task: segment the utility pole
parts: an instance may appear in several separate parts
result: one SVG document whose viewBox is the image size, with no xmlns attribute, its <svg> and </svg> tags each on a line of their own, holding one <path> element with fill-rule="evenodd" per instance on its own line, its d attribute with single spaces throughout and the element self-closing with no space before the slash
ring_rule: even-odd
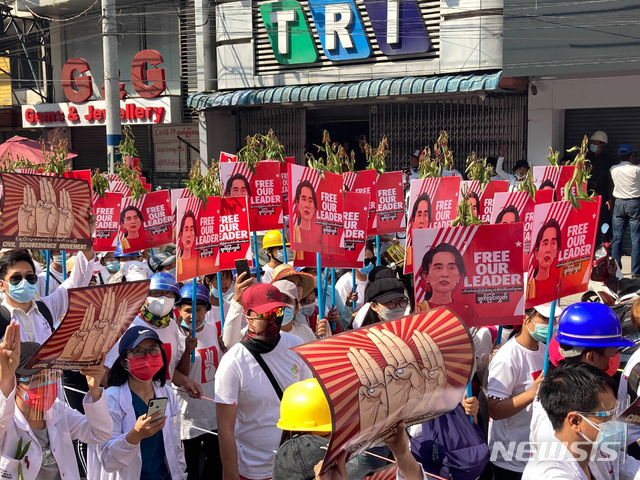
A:
<svg viewBox="0 0 640 480">
<path fill-rule="evenodd" d="M 121 138 L 119 76 L 117 38 L 117 25 L 115 16 L 116 10 L 115 0 L 101 0 L 102 16 L 103 57 L 105 84 L 106 131 L 108 163 L 108 170 L 110 174 L 115 173 L 116 155 Z"/>
</svg>

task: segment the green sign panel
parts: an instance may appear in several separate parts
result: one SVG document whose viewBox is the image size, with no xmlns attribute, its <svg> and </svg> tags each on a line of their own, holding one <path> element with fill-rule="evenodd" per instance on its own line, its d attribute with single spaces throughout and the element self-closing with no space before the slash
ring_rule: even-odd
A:
<svg viewBox="0 0 640 480">
<path fill-rule="evenodd" d="M 303 11 L 298 2 L 294 0 L 281 1 L 260 5 L 260 13 L 264 22 L 275 57 L 280 64 L 290 65 L 317 62 L 318 54 Z"/>
</svg>

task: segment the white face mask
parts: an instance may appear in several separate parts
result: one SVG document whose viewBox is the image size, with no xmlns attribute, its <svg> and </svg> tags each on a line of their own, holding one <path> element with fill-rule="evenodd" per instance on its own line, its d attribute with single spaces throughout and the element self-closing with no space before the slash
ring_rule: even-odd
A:
<svg viewBox="0 0 640 480">
<path fill-rule="evenodd" d="M 314 312 L 318 301 L 314 301 L 314 303 L 307 305 L 301 306 L 300 309 L 300 313 L 303 315 L 307 318 L 309 318 Z"/>
<path fill-rule="evenodd" d="M 170 313 L 173 308 L 176 300 L 172 297 L 164 297 L 147 297 L 147 308 L 150 313 L 157 317 L 164 317 Z"/>
<path fill-rule="evenodd" d="M 382 319 L 386 321 L 392 320 L 396 320 L 405 316 L 405 309 L 399 306 L 392 309 L 384 308 L 386 307 L 381 307 L 379 314 Z"/>
<path fill-rule="evenodd" d="M 63 261 L 62 259 L 62 255 L 53 255 L 52 258 L 53 263 L 55 263 L 58 265 L 62 266 Z"/>
<path fill-rule="evenodd" d="M 232 284 L 227 292 L 222 295 L 224 300 L 228 301 L 229 302 L 233 299 L 234 295 L 234 285 Z"/>
</svg>

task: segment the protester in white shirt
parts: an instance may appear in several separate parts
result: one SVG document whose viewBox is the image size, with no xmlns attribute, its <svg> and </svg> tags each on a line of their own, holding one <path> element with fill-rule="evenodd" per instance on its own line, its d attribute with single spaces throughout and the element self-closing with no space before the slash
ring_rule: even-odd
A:
<svg viewBox="0 0 640 480">
<path fill-rule="evenodd" d="M 368 279 L 368 275 L 375 266 L 375 259 L 373 249 L 365 247 L 364 260 L 364 267 L 356 270 L 356 290 L 357 298 L 355 308 L 352 308 L 354 312 L 358 311 L 364 305 L 365 289 L 369 283 Z M 341 300 L 346 305 L 353 302 L 353 276 L 351 271 L 347 271 L 336 283 L 335 289 Z"/>
<path fill-rule="evenodd" d="M 271 467 L 274 455 L 280 442 L 281 433 L 276 426 L 279 416 L 280 395 L 289 385 L 312 376 L 304 362 L 289 349 L 302 343 L 297 336 L 279 332 L 287 304 L 282 301 L 282 295 L 276 287 L 266 284 L 257 284 L 250 287 L 244 292 L 242 299 L 249 327 L 247 334 L 241 343 L 235 345 L 224 355 L 217 372 L 215 382 L 215 395 L 221 456 L 226 480 L 255 479 L 271 479 Z M 261 357 L 277 383 L 273 385 L 256 359 Z"/>
<path fill-rule="evenodd" d="M 493 450 L 496 444 L 508 445 L 514 441 L 516 445 L 529 441 L 529 426 L 531 422 L 531 406 L 542 379 L 542 372 L 544 364 L 545 346 L 543 342 L 547 339 L 548 319 L 532 308 L 526 314 L 522 329 L 516 336 L 505 343 L 497 352 L 489 364 L 487 391 L 489 413 L 491 417 L 489 425 L 488 440 L 489 447 L 495 454 L 492 458 L 494 469 L 494 478 L 498 480 L 515 478 L 524 470 L 525 462 L 505 457 L 499 449 Z"/>
<path fill-rule="evenodd" d="M 229 301 L 229 309 L 225 316 L 225 318 L 222 336 L 224 346 L 227 350 L 242 340 L 243 336 L 242 331 L 247 325 L 245 314 L 242 304 L 242 297 L 247 288 L 255 283 L 255 279 L 245 272 L 236 276 L 233 298 Z"/>
<path fill-rule="evenodd" d="M 40 299 L 55 292 L 65 280 L 63 276 L 63 263 L 61 251 L 52 252 L 49 273 L 49 280 L 48 293 L 47 290 L 47 272 L 43 271 L 38 274 L 38 295 Z"/>
<path fill-rule="evenodd" d="M 140 314 L 134 318 L 128 329 L 139 327 L 147 327 L 154 331 L 162 342 L 167 359 L 167 375 L 166 380 L 171 380 L 175 385 L 183 388 L 191 395 L 198 399 L 202 394 L 200 385 L 175 369 L 180 358 L 178 353 L 181 342 L 177 323 L 174 318 L 173 311 L 176 302 L 180 300 L 180 291 L 174 278 L 167 272 L 154 273 L 150 278 L 149 294 L 140 310 Z M 107 355 L 105 364 L 108 368 L 112 368 L 119 353 L 119 342 L 117 342 Z"/>
<path fill-rule="evenodd" d="M 181 414 L 177 399 L 171 387 L 166 382 L 167 359 L 161 341 L 155 331 L 147 327 L 137 326 L 127 330 L 120 340 L 117 360 L 109 373 L 109 386 L 107 393 L 109 412 L 113 421 L 113 429 L 110 440 L 97 446 L 89 455 L 89 478 L 104 480 L 137 480 L 142 478 L 187 480 L 187 476 L 184 455 L 180 440 Z M 163 397 L 167 399 L 166 411 L 156 411 L 151 417 L 147 416 L 149 401 Z"/>
<path fill-rule="evenodd" d="M 211 399 L 215 397 L 214 381 L 215 373 L 223 353 L 218 342 L 218 330 L 215 324 L 206 321 L 207 313 L 212 309 L 207 288 L 199 284 L 196 288 L 196 334 L 192 337 L 192 297 L 193 291 L 192 284 L 188 283 L 180 291 L 182 299 L 177 305 L 180 323 L 179 327 L 181 342 L 179 347 L 180 361 L 176 369 L 201 385 L 204 397 Z M 182 414 L 182 428 L 181 437 L 184 449 L 188 475 L 190 480 L 198 480 L 202 477 L 222 478 L 222 469 L 217 435 L 213 432 L 217 431 L 217 422 L 214 407 L 209 400 L 192 398 L 180 388 L 176 391 Z M 206 458 L 201 474 L 201 453 Z M 195 361 L 191 362 L 192 351 Z"/>
<path fill-rule="evenodd" d="M 25 250 L 13 250 L 0 257 L 0 290 L 6 293 L 0 304 L 8 311 L 10 318 L 18 323 L 21 329 L 21 339 L 41 343 L 48 339 L 53 331 L 46 318 L 40 311 L 36 302 L 32 300 L 37 291 L 37 278 L 33 261 L 29 253 Z M 39 300 L 49 310 L 54 326 L 66 312 L 68 307 L 68 296 L 67 289 L 88 286 L 93 273 L 93 250 L 88 250 L 79 255 L 74 268 L 69 278 L 52 294 Z"/>
<path fill-rule="evenodd" d="M 530 168 L 529 163 L 525 160 L 518 160 L 513 168 L 514 174 L 510 174 L 504 171 L 503 166 L 508 145 L 504 144 L 500 150 L 496 165 L 495 172 L 502 180 L 507 180 L 509 183 L 509 191 L 517 191 L 519 184 L 524 181 Z"/>
<path fill-rule="evenodd" d="M 315 341 L 317 338 L 313 331 L 307 326 L 304 318 L 299 312 L 298 290 L 291 282 L 284 280 L 280 280 L 271 284 L 281 292 L 283 298 L 283 302 L 289 306 L 285 308 L 283 320 L 281 327 L 281 331 L 295 335 L 301 338 L 304 343 Z M 326 322 L 323 322 L 323 327 L 318 336 L 325 336 L 332 334 L 327 327 Z"/>
<path fill-rule="evenodd" d="M 230 309 L 230 302 L 225 299 L 220 300 L 220 295 L 217 288 L 217 274 L 210 274 L 203 277 L 203 284 L 209 292 L 209 297 L 212 308 L 207 312 L 206 321 L 217 325 L 218 331 L 222 331 L 222 321 L 220 317 L 220 301 L 222 301 L 225 321 L 228 316 L 228 313 Z"/>
<path fill-rule="evenodd" d="M 590 468 L 590 459 L 592 455 L 597 457 L 601 451 L 619 452 L 626 440 L 624 424 L 613 420 L 616 414 L 616 385 L 612 378 L 600 369 L 585 363 L 576 363 L 563 366 L 548 374 L 539 389 L 540 401 L 552 424 L 557 442 L 541 445 L 539 449 L 527 463 L 522 478 L 524 480 L 589 480 L 593 477 Z"/>
<path fill-rule="evenodd" d="M 25 365 L 40 345 L 33 342 L 20 343 L 20 326 L 11 322 L 0 345 L 0 445 L 2 460 L 0 464 L 0 477 L 28 480 L 58 478 L 80 480 L 72 439 L 91 444 L 107 441 L 111 437 L 112 424 L 107 405 L 100 383 L 104 370 L 102 364 L 84 369 L 90 391 L 83 398 L 84 415 L 68 406 L 58 399 L 59 371 L 36 369 L 26 369 Z M 25 454 L 18 459 L 16 454 L 19 443 Z M 18 472 L 19 464 L 23 473 L 20 477 Z"/>
<path fill-rule="evenodd" d="M 109 279 L 119 270 L 119 262 L 114 259 L 114 252 L 102 252 L 97 255 L 98 261 L 94 262 L 94 275 L 96 276 L 97 284 L 101 285 L 109 283 Z"/>
<path fill-rule="evenodd" d="M 273 276 L 273 270 L 279 265 L 285 262 L 285 252 L 283 248 L 283 232 L 279 230 L 270 230 L 264 236 L 262 242 L 262 247 L 265 251 L 270 261 L 262 267 L 261 281 L 264 283 L 271 283 Z M 291 250 L 287 248 L 287 261 L 293 260 L 293 254 Z M 285 247 L 289 247 L 290 245 L 287 240 Z"/>
</svg>

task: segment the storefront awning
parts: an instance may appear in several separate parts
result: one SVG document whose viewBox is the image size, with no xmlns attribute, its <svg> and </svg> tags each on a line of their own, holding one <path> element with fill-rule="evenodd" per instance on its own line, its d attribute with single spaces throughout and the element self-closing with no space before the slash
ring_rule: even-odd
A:
<svg viewBox="0 0 640 480">
<path fill-rule="evenodd" d="M 420 77 L 410 77 L 362 81 L 357 83 L 332 84 L 324 84 L 308 86 L 289 86 L 258 89 L 247 89 L 228 92 L 199 93 L 189 96 L 187 100 L 187 106 L 198 110 L 210 108 L 229 106 L 243 106 L 306 102 L 352 100 L 391 96 L 418 95 L 461 92 L 488 91 L 497 89 L 500 81 L 501 71 L 493 74 Z"/>
</svg>

